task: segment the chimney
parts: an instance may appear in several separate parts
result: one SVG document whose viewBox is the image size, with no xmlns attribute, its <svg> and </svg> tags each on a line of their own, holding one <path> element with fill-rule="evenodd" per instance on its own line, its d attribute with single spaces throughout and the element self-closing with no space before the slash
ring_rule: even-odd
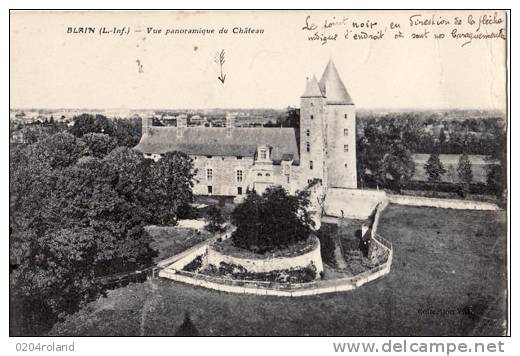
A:
<svg viewBox="0 0 520 356">
<path fill-rule="evenodd" d="M 185 128 L 187 127 L 187 116 L 185 115 L 181 115 L 177 116 L 177 136 L 182 136 Z"/>
<path fill-rule="evenodd" d="M 153 127 L 153 118 L 142 118 L 142 135 L 148 133 L 149 129 L 149 128 Z"/>
<path fill-rule="evenodd" d="M 233 130 L 235 127 L 235 121 L 236 115 L 234 114 L 227 113 L 226 116 L 226 133 L 228 137 L 231 137 L 232 135 Z"/>
</svg>

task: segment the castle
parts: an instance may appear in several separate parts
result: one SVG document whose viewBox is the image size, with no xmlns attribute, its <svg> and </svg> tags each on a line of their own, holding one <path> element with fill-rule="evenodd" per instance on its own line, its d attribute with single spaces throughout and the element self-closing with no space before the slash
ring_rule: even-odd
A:
<svg viewBox="0 0 520 356">
<path fill-rule="evenodd" d="M 154 127 L 151 118 L 143 119 L 141 140 L 135 148 L 146 157 L 157 160 L 165 153 L 171 151 L 183 151 L 192 158 L 197 173 L 195 177 L 194 194 L 201 195 L 243 196 L 248 188 L 261 193 L 270 185 L 281 185 L 291 194 L 306 188 L 311 182 L 320 181 L 324 189 L 357 189 L 356 159 L 356 115 L 355 106 L 332 60 L 327 65 L 319 83 L 315 76 L 307 81 L 301 100 L 299 138 L 295 128 L 245 128 L 235 127 L 235 117 L 228 115 L 226 119 L 226 127 L 220 128 L 196 127 L 188 127 L 186 117 L 178 119 L 176 127 Z"/>
</svg>

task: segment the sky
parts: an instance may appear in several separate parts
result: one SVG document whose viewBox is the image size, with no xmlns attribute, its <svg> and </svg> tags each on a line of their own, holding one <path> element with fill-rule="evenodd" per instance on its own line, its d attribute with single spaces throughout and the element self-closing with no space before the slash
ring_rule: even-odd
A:
<svg viewBox="0 0 520 356">
<path fill-rule="evenodd" d="M 493 20 L 494 12 L 416 12 L 378 11 L 206 12 L 92 12 L 14 12 L 10 14 L 10 88 L 11 108 L 171 109 L 180 108 L 280 108 L 299 105 L 300 96 L 304 90 L 306 78 L 316 74 L 319 79 L 328 61 L 332 58 L 357 107 L 365 109 L 506 109 L 506 41 L 502 39 L 476 40 L 464 44 L 467 40 L 450 38 L 455 16 L 465 21 L 457 28 L 459 32 L 488 33 L 504 27 L 495 20 L 505 18 L 505 14 L 498 12 L 494 22 L 477 29 L 482 14 Z M 130 28 L 130 35 L 68 34 L 67 28 L 93 26 L 97 32 L 101 26 Z M 385 35 L 380 40 L 352 40 L 353 32 L 365 32 L 364 28 L 354 30 L 352 22 L 377 24 L 367 31 L 376 35 L 380 29 Z M 217 34 L 196 35 L 190 34 L 164 35 L 167 28 L 213 28 Z M 324 44 L 307 38 L 317 31 L 330 35 L 338 33 L 339 39 Z M 215 52 L 225 49 L 224 84 L 219 80 L 220 66 L 214 62 Z M 263 29 L 263 34 L 232 34 L 233 27 Z M 405 38 L 395 39 L 396 29 L 388 31 L 391 22 L 399 24 Z M 411 33 L 421 34 L 429 31 L 427 39 L 411 39 Z M 322 26 L 326 21 L 342 23 L 325 30 Z M 447 19 L 451 24 L 429 25 L 428 20 L 435 22 Z M 160 34 L 147 34 L 148 27 L 163 30 Z M 410 18 L 420 19 L 424 24 L 410 26 Z M 432 39 L 434 32 L 446 34 L 444 39 Z M 477 20 L 475 25 L 469 25 L 468 15 Z M 351 30 L 349 40 L 342 38 L 346 30 Z M 229 30 L 227 34 L 217 33 L 223 26 Z M 317 30 L 303 30 L 313 25 L 317 25 Z"/>
</svg>

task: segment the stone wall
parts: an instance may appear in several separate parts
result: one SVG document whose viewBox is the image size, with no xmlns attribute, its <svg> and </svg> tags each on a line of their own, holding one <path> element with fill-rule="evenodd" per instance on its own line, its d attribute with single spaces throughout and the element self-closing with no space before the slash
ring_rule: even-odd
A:
<svg viewBox="0 0 520 356">
<path fill-rule="evenodd" d="M 264 295 L 278 296 L 285 297 L 296 297 L 348 291 L 355 289 L 371 281 L 378 279 L 390 272 L 393 259 L 393 250 L 390 243 L 385 241 L 380 242 L 376 240 L 376 243 L 389 250 L 388 260 L 381 265 L 369 271 L 364 272 L 356 276 L 330 280 L 318 280 L 306 283 L 283 284 L 271 282 L 236 280 L 212 276 L 208 276 L 197 273 L 176 270 L 168 268 L 163 269 L 159 272 L 159 276 L 165 278 L 197 286 L 230 293 Z"/>
<path fill-rule="evenodd" d="M 314 248 L 310 251 L 297 256 L 289 257 L 269 258 L 263 259 L 245 258 L 241 258 L 221 253 L 210 246 L 208 248 L 206 262 L 217 267 L 219 266 L 221 262 L 228 264 L 241 266 L 249 272 L 262 273 L 278 270 L 282 270 L 294 268 L 303 268 L 308 267 L 311 263 L 317 268 L 317 278 L 319 278 L 319 273 L 323 271 L 323 265 L 320 252 L 320 245 L 319 241 L 316 237 Z"/>
<path fill-rule="evenodd" d="M 417 206 L 441 208 L 467 210 L 491 210 L 495 211 L 501 209 L 496 204 L 485 202 L 474 201 L 454 199 L 448 199 L 434 198 L 422 197 L 399 195 L 388 195 L 389 202 L 395 204 L 402 205 Z"/>
<path fill-rule="evenodd" d="M 381 190 L 365 190 L 351 189 L 329 188 L 325 199 L 324 210 L 324 214 L 329 216 L 350 218 L 355 219 L 367 219 L 373 211 L 377 204 L 387 201 L 386 193 Z"/>
</svg>

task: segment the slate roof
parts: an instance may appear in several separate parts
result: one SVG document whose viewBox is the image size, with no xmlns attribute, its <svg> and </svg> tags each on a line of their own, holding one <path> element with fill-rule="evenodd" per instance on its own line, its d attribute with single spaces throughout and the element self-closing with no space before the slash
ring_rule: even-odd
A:
<svg viewBox="0 0 520 356">
<path fill-rule="evenodd" d="M 319 86 L 323 95 L 326 97 L 326 102 L 329 104 L 341 104 L 352 105 L 354 104 L 344 84 L 341 79 L 337 70 L 332 60 L 330 60 L 327 65 L 323 74 L 319 82 Z"/>
<path fill-rule="evenodd" d="M 305 91 L 301 97 L 323 97 L 323 93 L 322 93 L 315 76 L 313 76 L 311 80 L 307 80 L 306 85 Z"/>
<path fill-rule="evenodd" d="M 232 128 L 229 136 L 227 128 L 188 127 L 182 128 L 183 134 L 177 135 L 177 127 L 152 127 L 144 134 L 135 149 L 143 153 L 154 153 L 159 154 L 171 151 L 182 151 L 189 155 L 233 156 L 254 157 L 258 146 L 265 145 L 272 147 L 271 158 L 276 164 L 283 159 L 293 158 L 293 164 L 299 164 L 299 155 L 296 137 L 295 129 L 291 128 Z"/>
</svg>

